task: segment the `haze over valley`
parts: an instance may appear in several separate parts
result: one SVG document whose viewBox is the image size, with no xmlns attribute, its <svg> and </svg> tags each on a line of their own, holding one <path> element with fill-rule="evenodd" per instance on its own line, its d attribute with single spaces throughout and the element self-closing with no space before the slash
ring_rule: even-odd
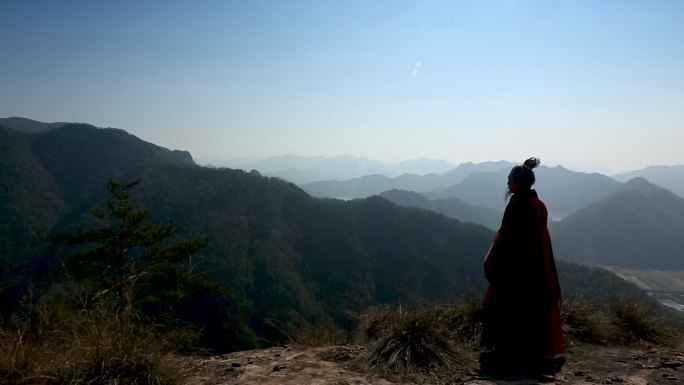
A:
<svg viewBox="0 0 684 385">
<path fill-rule="evenodd" d="M 348 156 L 329 158 L 283 157 L 256 162 L 255 169 L 238 170 L 195 165 L 192 154 L 181 150 L 169 150 L 144 142 L 121 130 L 100 129 L 84 124 L 44 123 L 22 118 L 0 119 L 3 130 L 5 181 L 5 212 L 12 213 L 17 220 L 3 224 L 6 231 L 19 231 L 24 235 L 5 245 L 5 256 L 38 247 L 30 240 L 32 231 L 58 226 L 75 211 L 80 213 L 94 196 L 99 196 L 103 180 L 110 176 L 132 178 L 136 175 L 143 179 L 142 192 L 159 195 L 150 201 L 152 210 L 172 217 L 179 215 L 195 227 L 208 220 L 221 231 L 248 223 L 259 226 L 264 224 L 249 218 L 259 211 L 264 215 L 294 215 L 265 233 L 277 238 L 283 236 L 278 228 L 297 222 L 289 241 L 297 252 L 313 257 L 336 245 L 338 256 L 355 255 L 358 270 L 344 274 L 368 274 L 363 268 L 366 258 L 385 258 L 377 253 L 392 243 L 395 255 L 406 254 L 406 262 L 418 258 L 427 258 L 422 264 L 433 265 L 457 263 L 463 279 L 479 281 L 481 260 L 494 231 L 498 228 L 505 205 L 504 188 L 507 174 L 514 162 L 500 161 L 461 164 L 445 170 L 448 162 L 424 159 L 389 165 L 376 161 Z M 661 175 L 664 167 L 648 168 L 630 173 L 631 179 L 573 171 L 560 166 L 542 167 L 537 170 L 537 191 L 549 208 L 554 249 L 558 260 L 629 271 L 633 278 L 641 271 L 684 271 L 684 198 L 648 180 L 654 168 Z M 353 301 L 368 303 L 402 297 L 442 297 L 452 289 L 427 284 L 426 277 L 416 276 L 398 286 L 394 283 L 384 289 L 378 278 L 390 279 L 383 273 L 367 282 L 380 291 L 355 295 Z M 373 226 L 357 232 L 367 210 L 382 210 L 381 217 L 406 217 L 406 224 L 421 217 L 428 221 L 443 222 L 446 228 L 427 226 L 400 246 L 390 233 L 371 235 Z M 477 233 L 478 247 L 468 246 L 469 257 L 465 259 L 434 261 L 425 247 L 437 237 L 450 249 L 457 246 L 461 231 Z M 308 272 L 323 269 L 314 259 L 296 263 L 303 274 L 296 282 L 309 282 Z M 220 254 L 222 247 L 249 247 L 250 239 L 229 242 L 218 236 L 211 248 Z M 245 197 L 230 185 L 242 178 L 261 186 Z M 311 181 L 296 186 L 287 182 L 288 175 L 297 169 Z M 247 212 L 225 216 L 209 207 L 227 205 Z M 684 292 L 681 280 L 672 279 L 662 282 L 673 293 Z M 681 166 L 670 166 L 668 180 L 675 189 Z M 205 194 L 223 184 L 227 190 L 214 198 Z M 337 175 L 339 180 L 315 180 L 316 175 Z M 229 262 L 216 254 L 213 264 L 223 265 Z M 39 207 L 47 205 L 52 209 L 28 210 L 31 202 Z M 346 240 L 332 234 L 346 234 L 350 230 L 354 235 Z M 376 246 L 368 244 L 377 237 L 385 240 Z M 256 211 L 249 208 L 251 204 L 268 205 Z M 163 186 L 169 192 L 164 194 L 152 193 Z M 404 166 L 421 173 L 402 172 Z M 273 193 L 286 195 L 273 201 Z M 400 283 L 405 272 L 396 271 Z M 219 175 L 234 175 L 223 181 Z M 400 206 L 416 209 L 402 212 Z M 338 223 L 327 229 L 327 221 Z M 350 217 L 341 213 L 358 211 Z M 386 224 L 376 228 L 390 231 Z M 423 273 L 432 276 L 436 270 Z"/>
</svg>

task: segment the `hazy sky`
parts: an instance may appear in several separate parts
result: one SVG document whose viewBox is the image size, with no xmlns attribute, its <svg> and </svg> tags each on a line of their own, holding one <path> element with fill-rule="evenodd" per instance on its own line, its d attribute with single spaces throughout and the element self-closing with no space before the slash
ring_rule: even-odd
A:
<svg viewBox="0 0 684 385">
<path fill-rule="evenodd" d="M 0 117 L 20 116 L 47 122 L 74 121 L 124 129 L 141 138 L 169 148 L 189 150 L 197 160 L 262 157 L 285 154 L 316 155 L 347 154 L 391 162 L 420 157 L 439 158 L 455 162 L 501 160 L 519 161 L 535 155 L 548 165 L 559 164 L 582 171 L 630 170 L 653 164 L 684 164 L 684 1 L 573 0 L 563 1 L 257 1 L 63 1 L 1 0 L 0 5 Z"/>
</svg>

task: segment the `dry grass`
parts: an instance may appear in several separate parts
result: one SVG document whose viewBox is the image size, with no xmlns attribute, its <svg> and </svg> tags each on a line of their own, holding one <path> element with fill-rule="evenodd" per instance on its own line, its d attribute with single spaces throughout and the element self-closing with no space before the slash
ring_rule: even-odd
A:
<svg viewBox="0 0 684 385">
<path fill-rule="evenodd" d="M 381 367 L 392 371 L 430 371 L 437 368 L 448 367 L 458 361 L 458 354 L 448 327 L 449 323 L 448 314 L 443 308 L 434 307 L 420 310 L 410 311 L 403 310 L 399 307 L 376 307 L 362 315 L 361 330 L 369 342 L 368 355 L 361 358 L 369 367 Z"/>
<path fill-rule="evenodd" d="M 299 324 L 296 326 L 290 326 L 291 331 L 289 335 L 290 340 L 295 343 L 307 346 L 319 347 L 322 346 L 333 346 L 345 341 L 345 333 L 331 321 L 327 323 L 313 324 L 304 322 Z"/>
<path fill-rule="evenodd" d="M 625 297 L 614 303 L 605 305 L 599 305 L 574 298 L 565 300 L 563 310 L 564 334 L 567 341 L 571 343 L 575 342 L 608 345 L 629 345 L 645 343 L 670 344 L 678 335 L 672 324 L 676 320 L 669 320 L 665 317 L 663 312 L 658 310 L 654 304 Z"/>
<path fill-rule="evenodd" d="M 670 343 L 674 333 L 669 324 L 664 317 L 654 311 L 652 305 L 623 298 L 613 305 L 611 309 L 612 322 L 617 332 L 615 338 L 618 342 L 627 343 L 633 343 L 646 342 L 660 344 L 665 344 Z"/>
<path fill-rule="evenodd" d="M 15 316 L 10 327 L 0 330 L 0 383 L 31 384 L 173 384 L 176 376 L 173 368 L 168 365 L 168 353 L 171 348 L 154 328 L 137 324 L 123 324 L 115 312 L 103 307 L 77 310 L 63 302 L 52 305 L 44 302 L 36 305 L 26 313 Z"/>
<path fill-rule="evenodd" d="M 300 318 L 288 322 L 281 326 L 276 322 L 272 320 L 266 320 L 267 325 L 278 331 L 284 337 L 290 342 L 295 344 L 314 347 L 329 346 L 333 346 L 346 341 L 346 337 L 345 332 L 338 327 L 332 319 L 313 323 Z M 281 343 L 277 341 L 264 341 L 270 345 L 275 345 Z"/>
<path fill-rule="evenodd" d="M 571 297 L 564 299 L 562 310 L 563 328 L 563 332 L 566 344 L 584 343 L 606 345 L 611 341 L 610 334 L 611 323 L 608 314 L 597 307 L 581 299 Z"/>
<path fill-rule="evenodd" d="M 439 306 L 430 306 L 408 311 L 395 306 L 373 307 L 362 314 L 359 328 L 366 345 L 366 354 L 360 357 L 359 362 L 370 368 L 408 372 L 431 371 L 437 368 L 447 368 L 458 361 L 459 353 L 463 349 L 478 350 L 482 331 L 482 309 L 480 301 L 474 300 Z M 593 303 L 579 298 L 569 297 L 564 302 L 562 315 L 564 336 L 567 344 L 632 345 L 645 343 L 670 344 L 674 337 L 680 336 L 675 342 L 681 344 L 682 335 L 664 319 L 658 308 L 651 304 L 625 298 L 610 305 Z"/>
<path fill-rule="evenodd" d="M 445 307 L 448 319 L 448 326 L 453 338 L 460 344 L 470 347 L 475 347 L 479 346 L 482 333 L 482 325 L 483 309 L 481 299 L 464 302 L 459 302 L 453 303 Z"/>
</svg>

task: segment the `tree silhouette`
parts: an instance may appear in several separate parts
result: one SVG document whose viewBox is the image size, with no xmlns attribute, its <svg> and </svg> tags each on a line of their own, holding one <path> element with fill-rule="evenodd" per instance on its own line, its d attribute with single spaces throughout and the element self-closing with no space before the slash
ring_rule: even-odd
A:
<svg viewBox="0 0 684 385">
<path fill-rule="evenodd" d="M 105 186 L 111 194 L 102 208 L 96 208 L 90 212 L 102 225 L 95 228 L 81 229 L 72 233 L 51 234 L 50 239 L 57 244 L 76 246 L 76 250 L 65 256 L 62 266 L 65 273 L 75 282 L 83 284 L 91 300 L 103 299 L 113 305 L 120 321 L 127 325 L 136 311 L 141 307 L 155 308 L 152 313 L 172 315 L 180 302 L 195 290 L 217 289 L 218 285 L 212 284 L 204 274 L 196 272 L 196 256 L 211 241 L 207 238 L 187 240 L 173 240 L 178 228 L 174 223 L 159 225 L 151 222 L 151 212 L 138 208 L 130 201 L 130 192 L 141 180 L 121 185 L 110 178 Z"/>
</svg>

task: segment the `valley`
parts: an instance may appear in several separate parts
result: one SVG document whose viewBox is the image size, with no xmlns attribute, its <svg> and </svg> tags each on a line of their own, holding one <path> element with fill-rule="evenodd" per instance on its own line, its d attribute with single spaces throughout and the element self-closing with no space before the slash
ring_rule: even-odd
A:
<svg viewBox="0 0 684 385">
<path fill-rule="evenodd" d="M 620 278 L 634 284 L 665 305 L 684 313 L 684 271 L 670 271 L 646 269 L 642 270 L 621 268 L 617 267 L 603 267 L 613 272 Z"/>
</svg>

